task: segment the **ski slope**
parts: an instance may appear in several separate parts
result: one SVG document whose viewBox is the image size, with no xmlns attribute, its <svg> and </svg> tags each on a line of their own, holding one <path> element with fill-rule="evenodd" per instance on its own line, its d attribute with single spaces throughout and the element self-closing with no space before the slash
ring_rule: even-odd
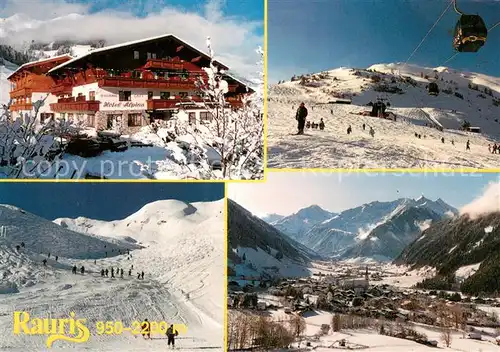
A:
<svg viewBox="0 0 500 352">
<path fill-rule="evenodd" d="M 0 104 L 5 104 L 9 102 L 10 98 L 9 94 L 11 87 L 10 88 L 10 83 L 7 79 L 7 78 L 16 68 L 16 66 L 8 62 L 4 62 L 7 64 L 5 65 L 4 66 L 0 57 Z"/>
<path fill-rule="evenodd" d="M 121 321 L 125 325 L 145 319 L 187 325 L 187 333 L 181 331 L 175 347 L 188 351 L 208 350 L 223 351 L 224 258 L 223 201 L 187 204 L 173 199 L 149 204 L 125 219 L 109 222 L 84 218 L 60 219 L 51 222 L 11 206 L 0 206 L 0 226 L 4 228 L 0 242 L 0 350 L 19 351 L 46 351 L 46 337 L 12 335 L 12 315 L 14 311 L 27 310 L 35 317 L 66 318 L 72 310 L 80 318 L 85 318 L 91 331 L 90 339 L 86 343 L 78 344 L 62 341 L 56 341 L 52 349 L 79 351 L 158 351 L 167 349 L 166 336 L 156 335 L 150 341 L 129 332 L 114 336 L 98 335 L 92 325 L 99 321 Z M 124 268 L 124 278 L 101 277 L 100 269 Z M 85 275 L 70 273 L 73 265 L 85 267 Z M 15 247 L 22 241 L 26 244 L 18 253 Z M 137 279 L 137 272 L 145 272 L 144 280 Z M 42 259 L 48 259 L 47 266 L 42 265 Z M 132 276 L 128 273 L 133 264 Z M 104 245 L 108 254 L 103 253 Z M 47 258 L 48 250 L 52 255 Z"/>
<path fill-rule="evenodd" d="M 391 64 L 379 64 L 366 70 L 342 68 L 305 76 L 302 82 L 300 78 L 272 86 L 269 93 L 268 116 L 268 166 L 274 168 L 495 168 L 500 166 L 500 156 L 488 152 L 488 145 L 500 141 L 500 106 L 496 105 L 500 96 L 500 78 L 475 73 L 461 72 L 446 67 L 426 68 L 413 65 Z M 306 128 L 306 136 L 291 136 L 297 131 L 296 110 L 301 102 L 305 103 L 309 113 L 306 120 L 318 123 L 322 117 L 326 126 L 324 131 Z M 396 115 L 396 121 L 374 117 L 357 115 L 358 113 L 372 110 L 367 104 L 378 99 L 391 103 L 387 111 Z M 429 96 L 426 86 L 431 82 L 436 82 L 441 90 L 439 96 Z M 469 121 L 472 127 L 481 127 L 481 133 L 462 132 L 461 127 L 464 120 Z M 401 90 L 402 94 L 375 91 L 383 86 Z M 353 104 L 333 104 L 337 99 L 351 100 Z M 375 132 L 373 139 L 368 133 L 371 126 Z M 470 140 L 470 152 L 465 149 L 466 141 Z M 352 127 L 353 132 L 347 136 L 348 125 Z M 478 86 L 479 90 L 469 88 L 469 84 Z M 490 94 L 483 93 L 485 87 L 491 90 Z M 463 100 L 454 94 L 463 95 Z M 417 138 L 414 134 L 420 134 L 422 138 Z M 431 126 L 442 127 L 443 131 Z M 367 130 L 361 129 L 364 123 Z"/>
</svg>

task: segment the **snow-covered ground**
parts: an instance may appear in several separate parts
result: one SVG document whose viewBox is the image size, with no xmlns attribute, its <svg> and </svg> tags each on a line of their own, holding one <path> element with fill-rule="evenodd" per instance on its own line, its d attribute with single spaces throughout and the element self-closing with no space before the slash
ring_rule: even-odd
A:
<svg viewBox="0 0 500 352">
<path fill-rule="evenodd" d="M 436 350 L 430 347 L 407 340 L 378 334 L 377 331 L 370 329 L 360 329 L 358 330 L 346 330 L 339 332 L 334 332 L 330 331 L 328 335 L 321 337 L 318 342 L 310 342 L 313 347 L 317 346 L 314 351 L 326 352 L 333 350 L 327 347 L 334 345 L 336 341 L 345 339 L 348 345 L 353 347 L 343 349 L 337 346 L 335 348 L 336 351 L 346 351 L 360 348 L 364 351 L 377 352 L 386 352 L 413 351 L 415 352 Z M 486 352 L 499 350 L 499 346 L 494 344 L 494 338 L 483 335 L 483 341 L 464 339 L 461 332 L 453 332 L 451 344 L 450 348 L 444 347 L 441 341 L 441 331 L 434 327 L 418 324 L 414 325 L 415 330 L 426 335 L 428 339 L 438 341 L 439 347 L 444 348 L 448 351 Z M 327 312 L 319 311 L 315 311 L 305 316 L 306 324 L 305 336 L 311 337 L 320 332 L 322 324 L 331 324 L 332 314 Z M 281 311 L 273 313 L 273 317 L 277 319 L 289 319 L 290 316 Z"/>
<path fill-rule="evenodd" d="M 496 99 L 500 98 L 500 79 L 476 73 L 461 72 L 443 67 L 432 69 L 413 65 L 391 64 L 380 64 L 369 68 L 380 73 L 363 71 L 359 77 L 354 69 L 342 68 L 310 76 L 311 83 L 300 85 L 300 80 L 278 84 L 270 87 L 268 110 L 268 165 L 272 168 L 490 168 L 500 167 L 500 156 L 488 152 L 488 144 L 500 141 L 500 106 L 494 106 L 493 97 L 482 92 L 486 86 Z M 296 109 L 302 101 L 309 110 L 308 121 L 319 123 L 321 117 L 325 122 L 325 130 L 307 129 L 305 136 L 292 136 L 298 127 L 295 118 Z M 380 118 L 356 115 L 360 112 L 372 110 L 366 104 L 377 101 L 378 97 L 391 103 L 388 110 L 397 116 L 397 122 Z M 388 86 L 398 86 L 405 94 L 392 94 L 374 91 L 374 84 L 370 77 L 377 74 Z M 440 77 L 437 81 L 441 91 L 439 96 L 430 96 L 425 88 L 428 83 L 433 81 L 436 74 Z M 472 126 L 481 128 L 482 133 L 472 133 L 459 130 L 463 120 L 469 121 Z M 352 105 L 326 103 L 337 100 L 341 95 L 352 100 Z M 400 75 L 411 78 L 418 84 L 414 86 L 400 81 Z M 444 132 L 425 125 L 442 125 Z M 466 140 L 470 140 L 471 151 L 465 151 Z M 468 88 L 469 83 L 480 87 L 481 91 Z M 376 131 L 373 139 L 368 132 L 371 126 Z M 346 131 L 350 124 L 353 131 L 349 136 Z M 454 93 L 462 94 L 464 99 L 457 98 Z M 431 78 L 420 78 L 421 72 Z M 451 94 L 444 93 L 443 89 L 449 89 Z M 367 125 L 366 130 L 361 129 L 363 124 Z M 415 133 L 420 134 L 422 138 L 415 137 Z"/>
<path fill-rule="evenodd" d="M 13 311 L 29 311 L 32 317 L 67 318 L 70 312 L 75 312 L 78 318 L 85 318 L 92 335 L 86 343 L 78 344 L 57 340 L 52 349 L 58 350 L 87 351 L 159 351 L 167 349 L 165 336 L 153 336 L 153 340 L 146 340 L 129 332 L 114 336 L 97 335 L 95 325 L 97 321 L 121 321 L 125 325 L 145 319 L 187 325 L 187 332 L 179 328 L 178 348 L 189 351 L 204 349 L 223 351 L 224 286 L 224 205 L 223 201 L 187 204 L 179 201 L 170 200 L 151 203 L 124 219 L 110 222 L 82 218 L 72 219 L 59 219 L 51 222 L 12 206 L 0 206 L 0 336 L 0 350 L 19 351 L 45 351 L 46 337 L 12 334 Z M 124 278 L 101 277 L 100 269 L 124 268 Z M 85 267 L 85 275 L 70 273 L 73 265 Z M 145 272 L 144 280 L 137 279 L 137 272 Z M 15 247 L 25 242 L 25 247 L 18 252 Z M 47 267 L 42 264 L 43 259 L 47 259 Z M 127 275 L 132 264 L 132 276 Z"/>
<path fill-rule="evenodd" d="M 0 60 L 0 105 L 3 104 L 7 104 L 10 99 L 9 93 L 11 88 L 10 83 L 7 79 L 7 78 L 16 68 L 16 66 L 10 63 L 6 62 L 5 61 L 6 65 L 3 65 L 2 60 Z"/>
</svg>

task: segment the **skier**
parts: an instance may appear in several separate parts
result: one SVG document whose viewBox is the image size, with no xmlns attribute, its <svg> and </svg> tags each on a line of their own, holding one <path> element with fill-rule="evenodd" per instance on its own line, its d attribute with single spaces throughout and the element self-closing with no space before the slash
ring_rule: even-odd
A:
<svg viewBox="0 0 500 352">
<path fill-rule="evenodd" d="M 47 259 L 44 259 L 43 261 L 43 265 L 46 266 L 47 262 Z"/>
<path fill-rule="evenodd" d="M 123 278 L 123 277 L 124 272 L 122 268 L 120 271 L 120 277 Z"/>
<path fill-rule="evenodd" d="M 490 154 L 492 150 L 491 145 L 492 144 L 488 144 L 488 150 Z"/>
<path fill-rule="evenodd" d="M 325 126 L 325 124 L 323 120 L 323 118 L 321 118 L 319 126 L 320 130 L 324 130 Z"/>
<path fill-rule="evenodd" d="M 306 108 L 304 103 L 302 102 L 297 110 L 296 115 L 296 119 L 298 122 L 298 135 L 300 134 L 304 134 L 304 128 L 306 120 L 306 118 L 308 114 L 307 108 Z"/>
<path fill-rule="evenodd" d="M 144 272 L 142 271 L 141 275 L 141 279 L 144 279 Z"/>
<path fill-rule="evenodd" d="M 466 150 L 470 150 L 470 142 L 471 141 L 467 140 L 466 145 Z"/>
<path fill-rule="evenodd" d="M 370 127 L 370 129 L 369 133 L 372 137 L 373 139 L 374 137 L 375 132 L 373 128 L 373 127 Z"/>
<path fill-rule="evenodd" d="M 133 275 L 132 274 L 132 269 L 130 269 L 129 272 L 129 276 Z"/>
<path fill-rule="evenodd" d="M 104 277 L 105 273 L 104 269 L 101 269 L 101 277 Z"/>
<path fill-rule="evenodd" d="M 141 326 L 142 328 L 142 334 L 144 338 L 148 337 L 151 338 L 151 335 L 150 324 L 148 320 L 149 319 L 144 319 L 144 320 Z"/>
<path fill-rule="evenodd" d="M 48 258 L 50 258 L 50 251 L 48 254 Z"/>
<path fill-rule="evenodd" d="M 56 256 L 55 259 L 55 261 L 58 261 L 58 256 Z"/>
<path fill-rule="evenodd" d="M 451 142 L 453 146 L 455 145 L 454 140 L 451 141 Z"/>
<path fill-rule="evenodd" d="M 366 126 L 364 122 L 362 126 L 363 132 L 366 128 Z"/>
<path fill-rule="evenodd" d="M 96 265 L 96 260 L 94 260 L 94 264 Z"/>
<path fill-rule="evenodd" d="M 109 271 L 107 268 L 105 271 L 105 276 L 108 277 Z"/>
<path fill-rule="evenodd" d="M 350 135 L 348 134 L 352 133 L 352 128 L 350 124 L 347 129 L 347 134 Z"/>
<path fill-rule="evenodd" d="M 84 275 L 85 269 L 83 265 L 80 270 L 82 275 Z"/>
<path fill-rule="evenodd" d="M 131 265 L 131 269 L 133 269 L 133 265 Z"/>
<path fill-rule="evenodd" d="M 307 121 L 306 124 L 306 128 L 309 128 L 307 129 L 311 128 L 311 124 L 310 121 Z"/>
<path fill-rule="evenodd" d="M 136 278 L 140 279 L 141 274 L 139 273 L 138 272 L 138 277 Z"/>
<path fill-rule="evenodd" d="M 175 348 L 175 337 L 178 336 L 178 331 L 177 331 L 174 329 L 174 325 L 172 324 L 167 330 L 166 334 L 168 339 L 168 346 L 172 345 L 172 348 Z"/>
<path fill-rule="evenodd" d="M 25 247 L 25 243 L 23 242 L 21 242 L 21 247 L 25 248 L 23 247 Z"/>
<path fill-rule="evenodd" d="M 16 245 L 16 251 L 19 252 L 21 247 L 18 245 Z"/>
<path fill-rule="evenodd" d="M 111 277 L 114 278 L 114 268 L 111 268 Z"/>
<path fill-rule="evenodd" d="M 77 268 L 75 264 L 72 269 L 72 273 L 75 274 L 76 274 L 77 270 Z"/>
<path fill-rule="evenodd" d="M 441 138 L 442 143 L 445 143 L 444 137 Z"/>
</svg>

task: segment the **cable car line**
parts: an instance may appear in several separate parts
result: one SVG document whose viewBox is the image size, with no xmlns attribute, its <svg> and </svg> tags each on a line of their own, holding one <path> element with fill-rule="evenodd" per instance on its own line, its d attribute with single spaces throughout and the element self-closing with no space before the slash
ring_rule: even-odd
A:
<svg viewBox="0 0 500 352">
<path fill-rule="evenodd" d="M 463 12 L 458 9 L 457 4 L 457 0 L 452 0 L 454 7 L 455 12 L 460 15 L 466 15 Z"/>
<path fill-rule="evenodd" d="M 437 20 L 430 29 L 418 45 L 405 62 L 403 66 L 407 65 L 408 62 L 414 55 L 430 34 L 431 32 L 434 28 L 439 22 L 446 13 L 453 3 L 457 1 L 456 0 L 452 0 L 447 7 L 441 14 Z"/>
</svg>

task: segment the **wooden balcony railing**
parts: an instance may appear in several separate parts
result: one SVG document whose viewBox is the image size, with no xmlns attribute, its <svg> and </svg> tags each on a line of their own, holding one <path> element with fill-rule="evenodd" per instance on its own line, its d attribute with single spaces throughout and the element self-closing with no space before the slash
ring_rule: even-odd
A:
<svg viewBox="0 0 500 352">
<path fill-rule="evenodd" d="M 10 106 L 10 111 L 29 111 L 33 109 L 32 103 L 15 103 Z"/>
<path fill-rule="evenodd" d="M 58 99 L 57 103 L 50 104 L 50 107 L 53 112 L 57 112 L 84 111 L 90 111 L 94 112 L 99 111 L 100 101 L 89 101 L 80 98 L 86 98 L 84 97 L 72 97 L 70 98 L 66 98 Z"/>
<path fill-rule="evenodd" d="M 12 90 L 9 94 L 11 99 L 22 97 L 31 96 L 32 94 L 32 89 L 28 88 L 17 88 L 19 89 Z"/>
</svg>

